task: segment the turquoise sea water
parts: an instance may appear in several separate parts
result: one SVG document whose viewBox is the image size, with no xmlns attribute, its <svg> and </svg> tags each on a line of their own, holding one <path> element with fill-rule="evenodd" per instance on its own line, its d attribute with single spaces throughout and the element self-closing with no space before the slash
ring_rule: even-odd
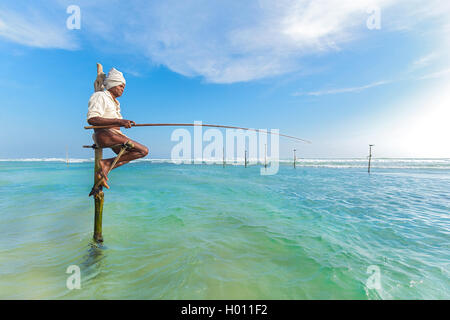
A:
<svg viewBox="0 0 450 320">
<path fill-rule="evenodd" d="M 165 163 L 135 162 L 113 171 L 110 176 L 110 190 L 106 190 L 103 223 L 104 246 L 92 245 L 93 217 L 93 200 L 87 196 L 92 185 L 93 162 L 66 163 L 59 161 L 0 161 L 0 299 L 342 299 L 450 299 L 450 160 L 375 160 L 372 174 L 367 174 L 364 160 L 304 160 L 297 170 L 287 163 L 282 165 L 277 175 L 263 176 L 259 174 L 260 166 L 180 165 Z M 81 271 L 81 289 L 70 290 L 66 287 L 67 269 L 71 265 L 78 265 Z M 380 288 L 367 287 L 366 283 L 371 274 L 367 271 L 372 265 L 379 269 Z"/>
</svg>

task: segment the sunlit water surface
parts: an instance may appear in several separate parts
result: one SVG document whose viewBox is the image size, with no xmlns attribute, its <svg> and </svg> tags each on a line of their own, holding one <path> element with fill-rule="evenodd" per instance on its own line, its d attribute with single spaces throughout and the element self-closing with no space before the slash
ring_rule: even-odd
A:
<svg viewBox="0 0 450 320">
<path fill-rule="evenodd" d="M 361 167 L 296 167 L 282 163 L 278 175 L 260 176 L 260 166 L 182 165 L 163 163 L 136 162 L 113 171 L 110 176 L 111 189 L 106 191 L 103 224 L 104 245 L 99 247 L 92 244 L 93 220 L 93 200 L 87 196 L 92 184 L 92 162 L 70 163 L 47 161 L 17 162 L 2 161 L 0 165 L 0 299 L 336 299 L 450 299 L 449 269 L 450 255 L 450 170 L 438 166 L 429 169 L 399 166 L 374 168 L 371 175 Z M 81 271 L 81 289 L 68 290 L 66 269 L 71 265 L 78 265 Z M 380 287 L 368 284 L 370 265 L 380 269 Z"/>
</svg>

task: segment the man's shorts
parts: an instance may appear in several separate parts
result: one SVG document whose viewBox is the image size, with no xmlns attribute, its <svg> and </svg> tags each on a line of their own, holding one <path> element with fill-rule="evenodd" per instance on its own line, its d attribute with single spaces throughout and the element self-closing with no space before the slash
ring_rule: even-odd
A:
<svg viewBox="0 0 450 320">
<path fill-rule="evenodd" d="M 120 131 L 120 130 L 112 128 L 108 128 L 106 129 L 101 129 L 104 130 L 108 130 L 115 134 L 118 134 L 123 136 L 129 139 L 130 140 L 132 140 Z M 96 138 L 96 133 L 93 133 L 92 137 L 94 142 L 94 143 L 98 145 Z"/>
</svg>

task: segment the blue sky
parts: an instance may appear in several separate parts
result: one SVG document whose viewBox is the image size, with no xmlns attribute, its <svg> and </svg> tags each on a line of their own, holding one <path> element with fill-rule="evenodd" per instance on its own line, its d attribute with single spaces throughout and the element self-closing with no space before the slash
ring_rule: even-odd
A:
<svg viewBox="0 0 450 320">
<path fill-rule="evenodd" d="M 413 0 L 309 1 L 141 1 L 52 1 L 17 1 L 0 3 L 0 107 L 2 118 L 0 158 L 65 157 L 66 145 L 72 158 L 90 158 L 92 152 L 80 147 L 91 142 L 90 131 L 84 130 L 88 100 L 93 91 L 97 62 L 102 63 L 107 72 L 112 66 L 123 72 L 127 80 L 127 87 L 121 101 L 123 117 L 140 123 L 161 122 L 202 122 L 265 129 L 277 128 L 283 133 L 311 140 L 311 145 L 280 139 L 280 157 L 289 158 L 296 147 L 298 157 L 366 157 L 369 142 L 375 144 L 374 154 L 378 157 L 450 157 L 450 111 L 450 5 L 448 1 L 431 0 L 426 2 Z M 128 135 L 150 147 L 150 157 L 167 159 L 174 144 L 169 137 L 174 128 L 135 128 L 124 131 Z M 81 13 L 81 29 L 69 30 L 66 26 L 68 5 L 78 5 Z M 366 22 L 375 12 L 380 11 L 380 29 L 369 29 Z"/>
</svg>

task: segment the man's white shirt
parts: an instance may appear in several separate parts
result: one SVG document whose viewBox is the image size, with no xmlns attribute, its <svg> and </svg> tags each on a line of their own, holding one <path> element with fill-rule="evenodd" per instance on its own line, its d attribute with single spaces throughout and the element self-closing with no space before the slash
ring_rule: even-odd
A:
<svg viewBox="0 0 450 320">
<path fill-rule="evenodd" d="M 99 117 L 113 119 L 121 119 L 123 118 L 120 112 L 120 103 L 115 101 L 108 90 L 96 92 L 91 96 L 89 100 L 88 107 L 87 119 L 94 117 Z"/>
</svg>

